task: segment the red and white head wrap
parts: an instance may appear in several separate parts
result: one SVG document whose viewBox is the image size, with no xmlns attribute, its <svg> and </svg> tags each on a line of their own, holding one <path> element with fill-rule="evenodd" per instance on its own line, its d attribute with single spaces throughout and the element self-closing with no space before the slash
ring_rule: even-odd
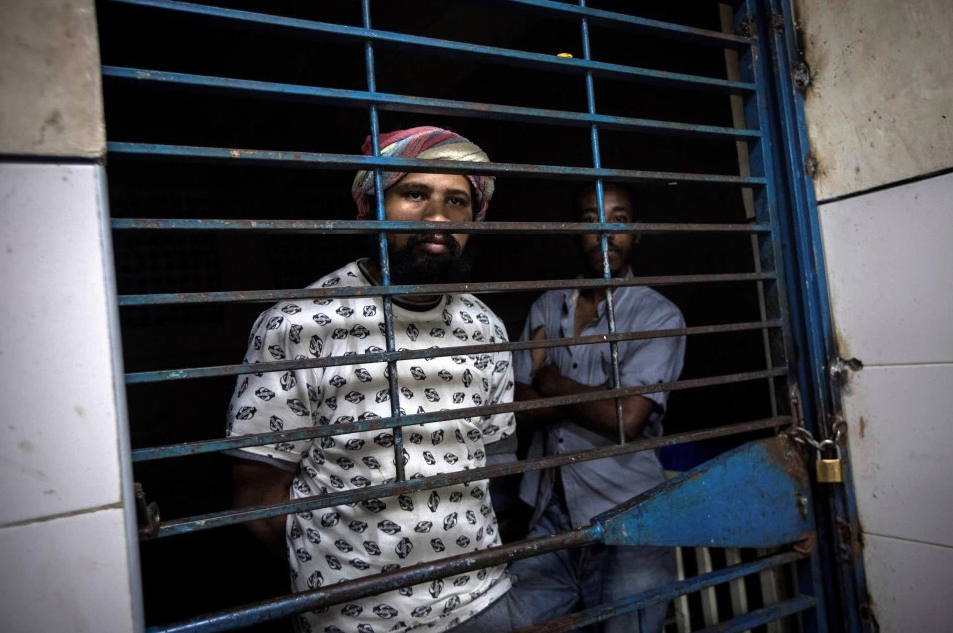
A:
<svg viewBox="0 0 953 633">
<path fill-rule="evenodd" d="M 381 155 L 402 158 L 414 158 L 428 160 L 443 160 L 477 162 L 490 162 L 488 156 L 476 145 L 460 135 L 440 128 L 426 126 L 391 132 L 380 136 Z M 475 221 L 484 220 L 488 204 L 494 192 L 494 176 L 466 174 L 466 178 L 472 185 L 476 198 L 473 204 Z M 365 207 L 365 201 L 375 195 L 373 170 L 362 170 L 357 173 L 352 186 L 352 196 L 358 208 L 357 220 L 367 219 L 370 210 Z M 407 172 L 386 172 L 381 172 L 383 189 L 389 188 L 405 176 Z M 362 147 L 362 154 L 370 156 L 373 152 L 371 136 L 368 136 Z"/>
</svg>

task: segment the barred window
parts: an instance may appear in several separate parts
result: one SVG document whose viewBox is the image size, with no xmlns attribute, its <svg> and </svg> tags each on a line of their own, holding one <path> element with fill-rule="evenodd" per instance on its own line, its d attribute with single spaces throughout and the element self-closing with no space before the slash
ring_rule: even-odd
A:
<svg viewBox="0 0 953 633">
<path fill-rule="evenodd" d="M 794 361 L 781 252 L 779 188 L 766 63 L 751 30 L 765 27 L 756 3 L 735 8 L 695 0 L 660 3 L 511 1 L 450 3 L 433 0 L 185 3 L 171 0 L 104 0 L 98 4 L 107 120 L 109 186 L 136 483 L 161 508 L 161 520 L 144 529 L 141 553 L 147 625 L 160 627 L 197 617 L 192 630 L 221 630 L 209 615 L 271 599 L 258 630 L 289 630 L 288 570 L 240 525 L 263 516 L 330 512 L 344 504 L 397 503 L 412 491 L 443 491 L 491 476 L 501 544 L 518 544 L 526 537 L 534 509 L 517 498 L 522 474 L 577 463 L 609 464 L 620 455 L 661 452 L 661 464 L 681 472 L 753 439 L 770 437 L 793 422 L 788 404 Z M 492 163 L 434 167 L 439 173 L 495 175 L 496 189 L 485 221 L 458 226 L 474 259 L 467 279 L 452 286 L 309 285 L 359 259 L 379 257 L 382 237 L 415 229 L 379 221 L 376 208 L 358 222 L 350 185 L 358 168 L 426 173 L 427 165 L 359 154 L 365 136 L 428 124 L 455 131 L 485 149 Z M 512 402 L 485 389 L 403 391 L 393 374 L 416 358 L 423 374 L 452 356 L 436 339 L 456 332 L 399 333 L 429 344 L 400 350 L 390 310 L 403 296 L 473 296 L 477 303 L 451 315 L 467 322 L 463 367 L 487 357 L 498 364 L 528 349 L 605 348 L 604 389 L 583 396 Z M 283 506 L 233 511 L 230 452 L 257 444 L 306 452 L 323 441 L 348 441 L 343 430 L 375 433 L 395 456 L 366 467 L 382 472 L 321 491 L 296 479 L 297 493 Z M 226 436 L 226 409 L 238 384 L 248 379 L 260 401 L 276 397 L 267 380 L 314 368 L 338 369 L 342 379 L 375 385 L 373 391 L 353 391 L 355 400 L 376 395 L 383 414 L 359 401 L 343 405 L 335 420 L 313 416 L 305 430 L 274 420 L 266 437 Z M 249 333 L 262 311 L 278 305 L 270 319 L 283 319 L 298 309 L 318 323 L 321 302 L 365 297 L 364 307 L 381 306 L 384 344 L 334 347 L 341 355 L 263 350 L 257 359 L 247 357 Z M 441 469 L 424 477 L 405 470 L 400 446 L 415 442 L 419 426 L 452 419 L 454 407 L 484 421 L 516 413 L 517 461 L 496 463 L 477 479 L 454 467 L 455 451 L 425 450 Z M 539 425 L 522 419 L 534 407 L 601 401 L 619 402 L 612 444 L 582 452 L 533 457 L 529 450 Z M 705 593 L 696 585 L 669 609 L 668 630 L 694 630 L 731 617 L 755 611 L 796 593 L 791 556 L 771 582 L 736 581 Z M 610 289 L 606 333 L 548 332 L 545 341 L 520 340 L 533 306 L 544 291 Z M 656 340 L 684 340 L 684 366 L 667 380 L 626 383 L 625 349 Z M 613 312 L 628 290 L 650 288 L 684 318 L 641 329 Z M 587 268 L 580 243 L 584 235 L 598 235 L 600 259 L 618 236 L 634 236 L 629 276 Z M 697 553 L 680 553 L 689 578 L 737 563 L 755 566 L 773 553 L 748 548 Z M 625 438 L 621 399 L 636 395 L 648 397 L 655 407 L 645 432 Z M 603 202 L 618 184 L 628 190 L 636 218 L 620 223 Z M 362 590 L 345 583 L 297 612 L 345 605 Z M 596 194 L 596 216 L 579 220 L 576 201 L 587 186 Z M 763 615 L 791 626 L 810 601 Z M 244 613 L 220 621 L 246 627 L 258 617 Z M 340 338 L 369 335 L 350 322 Z M 447 413 L 432 398 L 449 398 Z"/>
</svg>

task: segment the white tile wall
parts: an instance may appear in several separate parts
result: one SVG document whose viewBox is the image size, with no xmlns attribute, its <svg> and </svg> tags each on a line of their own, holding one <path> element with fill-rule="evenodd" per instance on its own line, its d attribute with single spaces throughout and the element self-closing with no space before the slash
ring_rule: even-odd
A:
<svg viewBox="0 0 953 633">
<path fill-rule="evenodd" d="M 4 297 L 0 303 L 0 398 L 0 525 L 119 503 L 121 499 L 119 454 L 112 356 L 104 275 L 99 190 L 102 168 L 94 165 L 0 164 L 0 277 Z"/>
<path fill-rule="evenodd" d="M 852 374 L 844 398 L 855 493 L 864 540 L 864 559 L 869 592 L 882 633 L 950 630 L 949 609 L 953 576 L 953 415 L 953 249 L 953 173 L 821 205 L 819 209 L 834 322 L 841 357 L 858 357 L 866 367 Z"/>
<path fill-rule="evenodd" d="M 842 356 L 857 357 L 866 364 L 953 362 L 953 250 L 953 173 L 820 206 L 820 213 L 832 308 Z"/>
<path fill-rule="evenodd" d="M 2 565 L 3 590 L 0 594 L 0 627 L 6 633 L 30 633 L 40 631 L 55 631 L 83 633 L 124 633 L 135 630 L 125 542 L 126 536 L 122 509 L 110 509 L 0 529 L 0 558 Z"/>
<path fill-rule="evenodd" d="M 844 401 L 845 416 L 849 423 L 849 442 L 858 508 L 865 533 L 911 539 L 953 547 L 953 398 L 953 364 L 868 367 L 854 374 Z"/>
<path fill-rule="evenodd" d="M 951 630 L 951 601 L 953 582 L 953 549 L 945 547 L 871 535 L 865 537 L 864 561 L 869 592 L 874 598 L 874 610 L 881 633 L 920 632 L 938 633 Z"/>
</svg>

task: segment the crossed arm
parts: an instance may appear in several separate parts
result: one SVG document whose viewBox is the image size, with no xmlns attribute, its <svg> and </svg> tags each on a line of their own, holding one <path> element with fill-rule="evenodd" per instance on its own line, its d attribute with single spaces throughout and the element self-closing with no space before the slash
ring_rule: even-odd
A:
<svg viewBox="0 0 953 633">
<path fill-rule="evenodd" d="M 524 411 L 519 414 L 520 420 L 545 423 L 567 418 L 571 418 L 589 429 L 615 439 L 618 433 L 615 398 Z M 533 366 L 536 376 L 533 386 L 516 382 L 515 399 L 521 401 L 560 396 L 584 394 L 609 389 L 608 383 L 592 386 L 583 384 L 564 376 L 553 364 L 545 364 L 545 349 L 535 349 L 533 353 Z M 655 405 L 651 399 L 636 395 L 622 398 L 623 427 L 626 441 L 634 440 L 641 435 Z M 545 337 L 544 329 L 540 327 L 533 332 L 532 340 L 539 340 Z"/>
</svg>

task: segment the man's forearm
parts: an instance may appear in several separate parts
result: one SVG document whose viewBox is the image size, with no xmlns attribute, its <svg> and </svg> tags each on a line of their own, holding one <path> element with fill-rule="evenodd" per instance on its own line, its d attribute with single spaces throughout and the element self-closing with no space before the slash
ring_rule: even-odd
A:
<svg viewBox="0 0 953 633">
<path fill-rule="evenodd" d="M 614 438 L 618 438 L 618 424 L 615 399 L 605 399 L 571 404 L 563 407 L 575 421 L 598 433 Z M 640 396 L 630 396 L 623 399 L 622 406 L 623 429 L 627 441 L 637 438 L 642 434 L 646 422 L 655 404 L 647 398 Z M 583 384 L 561 375 L 551 374 L 545 382 L 545 394 L 550 396 L 567 395 L 577 395 L 608 390 L 605 384 L 592 386 Z"/>
<path fill-rule="evenodd" d="M 617 427 L 615 399 L 580 402 L 563 406 L 574 420 L 595 431 L 603 434 L 613 436 L 617 435 L 618 425 Z M 551 388 L 556 392 L 551 395 L 578 395 L 607 390 L 606 385 L 588 386 L 560 375 Z"/>
<path fill-rule="evenodd" d="M 294 477 L 294 472 L 286 471 L 264 463 L 246 460 L 237 460 L 233 465 L 234 490 L 233 497 L 233 507 L 237 508 L 285 502 L 290 499 L 289 488 Z M 273 553 L 282 558 L 286 558 L 285 528 L 287 515 L 280 515 L 246 523 L 247 529 L 256 537 Z"/>
<path fill-rule="evenodd" d="M 554 422 L 564 417 L 562 412 L 559 407 L 549 406 L 545 407 L 515 412 L 517 420 L 521 422 L 536 423 L 543 423 Z M 534 388 L 526 384 L 517 382 L 515 386 L 514 399 L 517 401 L 528 401 L 537 400 L 543 398 Z"/>
</svg>

